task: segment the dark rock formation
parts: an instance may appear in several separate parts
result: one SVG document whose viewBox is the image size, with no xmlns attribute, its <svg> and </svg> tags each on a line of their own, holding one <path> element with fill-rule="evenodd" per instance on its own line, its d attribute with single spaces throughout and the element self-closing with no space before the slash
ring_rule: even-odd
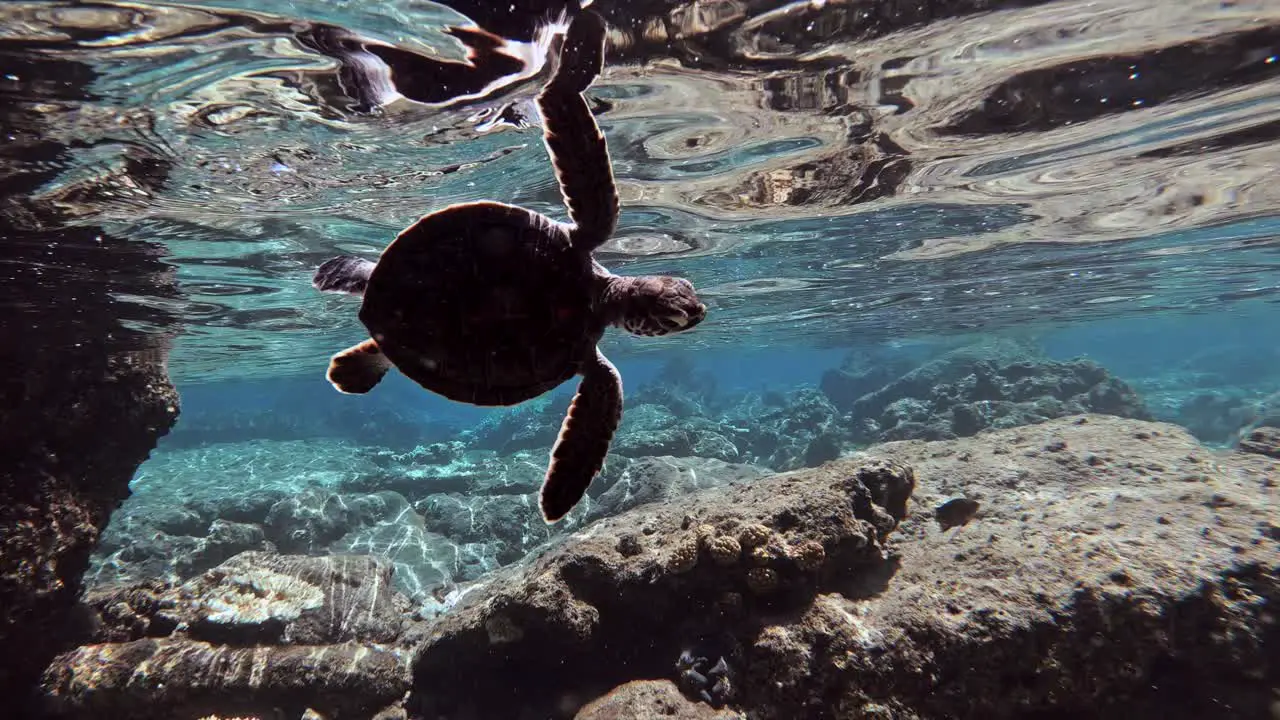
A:
<svg viewBox="0 0 1280 720">
<path fill-rule="evenodd" d="M 154 304 L 134 304 L 121 297 L 174 298 L 171 269 L 159 261 L 160 247 L 110 235 L 89 224 L 58 230 L 62 212 L 81 212 L 101 188 L 91 180 L 61 184 L 58 209 L 28 197 L 54 179 L 69 150 L 47 137 L 48 123 L 68 102 L 85 98 L 95 75 L 86 65 L 44 57 L 40 61 L 6 52 L 3 59 L 8 79 L 0 90 L 0 135 L 7 139 L 0 151 L 0 236 L 4 238 L 4 261 L 0 266 L 0 399 L 0 606 L 0 696 L 6 699 L 6 713 L 22 714 L 21 703 L 42 668 L 70 639 L 76 628 L 71 615 L 91 551 L 110 514 L 128 494 L 128 481 L 178 415 L 178 400 L 166 374 L 167 343 L 163 337 L 145 335 L 137 326 L 163 329 L 171 319 Z M 135 152 L 119 169 L 115 182 L 128 180 L 140 195 L 163 182 L 169 165 Z"/>
<path fill-rule="evenodd" d="M 50 717 L 120 717 L 143 718 L 198 717 L 209 713 L 267 715 L 279 708 L 297 718 L 309 708 L 330 717 L 354 714 L 367 717 L 399 699 L 408 687 L 408 653 L 403 639 L 410 625 L 408 602 L 392 589 L 390 563 L 367 556 L 298 557 L 251 552 L 241 554 L 183 586 L 169 587 L 153 583 L 97 591 L 86 600 L 97 624 L 95 642 L 60 656 L 45 672 L 43 710 Z"/>
<path fill-rule="evenodd" d="M 500 572 L 432 627 L 417 655 L 411 711 L 430 717 L 565 717 L 564 697 L 580 697 L 579 703 L 632 677 L 661 677 L 673 671 L 677 659 L 691 645 L 708 645 L 707 655 L 730 655 L 758 631 L 763 617 L 804 608 L 824 586 L 886 571 L 882 544 L 904 513 L 914 480 L 910 470 L 894 463 L 872 463 L 755 481 L 688 495 L 677 504 L 649 505 L 597 523 L 521 567 Z"/>
</svg>

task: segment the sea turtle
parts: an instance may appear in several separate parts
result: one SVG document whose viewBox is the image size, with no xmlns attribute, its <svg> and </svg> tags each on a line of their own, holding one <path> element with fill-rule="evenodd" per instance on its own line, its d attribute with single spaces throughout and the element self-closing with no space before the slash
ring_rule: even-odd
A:
<svg viewBox="0 0 1280 720">
<path fill-rule="evenodd" d="M 596 346 L 607 326 L 614 325 L 637 335 L 654 336 L 689 330 L 705 319 L 706 311 L 689 280 L 667 276 L 622 277 L 608 272 L 591 255 L 615 230 L 619 206 L 606 143 L 582 94 L 603 68 L 605 21 L 586 9 L 572 20 L 561 46 L 558 67 L 537 98 L 547 147 L 572 223 L 562 223 L 526 208 L 490 201 L 456 204 L 424 216 L 399 234 L 376 263 L 351 256 L 331 258 L 317 269 L 312 283 L 318 290 L 362 295 L 359 317 L 372 337 L 331 357 L 326 377 L 342 393 L 366 393 L 394 366 L 422 386 L 451 400 L 484 406 L 514 405 L 548 392 L 577 374 L 583 376 L 554 445 L 540 495 L 540 507 L 546 523 L 559 521 L 578 503 L 602 465 L 622 413 L 623 397 L 620 373 Z"/>
</svg>

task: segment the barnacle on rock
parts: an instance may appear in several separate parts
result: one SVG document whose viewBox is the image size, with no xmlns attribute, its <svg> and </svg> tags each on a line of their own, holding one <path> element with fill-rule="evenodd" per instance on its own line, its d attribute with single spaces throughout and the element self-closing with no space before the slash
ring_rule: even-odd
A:
<svg viewBox="0 0 1280 720">
<path fill-rule="evenodd" d="M 747 574 L 747 583 L 749 588 L 754 592 L 758 594 L 764 594 L 770 592 L 776 588 L 778 584 L 778 575 L 773 569 L 766 567 L 757 567 L 749 570 Z"/>
<path fill-rule="evenodd" d="M 741 553 L 741 547 L 735 538 L 727 536 L 718 536 L 708 542 L 708 551 L 716 563 L 725 566 L 731 565 L 737 562 Z"/>
<path fill-rule="evenodd" d="M 764 545 L 768 543 L 773 533 L 768 527 L 757 523 L 753 523 L 744 527 L 740 535 L 740 541 L 743 547 L 748 548 L 752 548 Z"/>
<path fill-rule="evenodd" d="M 822 544 L 810 538 L 790 547 L 790 554 L 800 568 L 806 571 L 817 570 L 825 561 L 825 550 Z"/>
<path fill-rule="evenodd" d="M 674 546 L 668 560 L 668 567 L 671 572 L 679 574 L 691 570 L 696 564 L 698 559 L 699 547 L 697 539 L 688 539 Z"/>
</svg>

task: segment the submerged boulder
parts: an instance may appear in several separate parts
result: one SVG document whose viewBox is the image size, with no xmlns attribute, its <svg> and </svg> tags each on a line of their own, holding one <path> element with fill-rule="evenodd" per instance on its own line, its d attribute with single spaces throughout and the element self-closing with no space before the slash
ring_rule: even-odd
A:
<svg viewBox="0 0 1280 720">
<path fill-rule="evenodd" d="M 882 574 L 886 566 L 883 543 L 905 513 L 914 482 L 910 468 L 891 462 L 874 462 L 740 482 L 682 496 L 678 503 L 650 503 L 591 525 L 536 557 L 488 577 L 484 590 L 469 596 L 431 627 L 415 661 L 415 690 L 408 702 L 409 713 L 430 717 L 565 717 L 567 698 L 579 698 L 578 704 L 629 679 L 659 677 L 673 672 L 681 656 L 692 648 L 700 655 L 733 656 L 754 633 L 760 618 L 806 607 L 821 590 L 857 577 Z M 726 700 L 747 690 L 720 694 Z"/>
<path fill-rule="evenodd" d="M 409 681 L 406 633 L 412 626 L 408 601 L 394 590 L 389 561 L 364 555 L 289 556 L 247 551 L 179 587 L 150 583 L 97 590 L 86 599 L 97 629 L 94 642 L 59 656 L 44 673 L 44 713 L 51 717 L 120 717 L 143 718 L 198 717 L 212 713 L 264 715 L 279 708 L 299 717 L 309 708 L 327 716 L 370 715 L 403 696 Z"/>
<path fill-rule="evenodd" d="M 1280 675 L 1274 656 L 1280 633 L 1272 608 L 1280 599 L 1280 534 L 1273 518 L 1280 464 L 1264 456 L 1210 451 L 1177 426 L 1087 414 L 945 442 L 893 442 L 819 468 L 694 492 L 676 503 L 641 506 L 583 529 L 538 557 L 487 577 L 486 585 L 431 627 L 418 651 L 408 711 L 428 717 L 571 717 L 580 707 L 587 718 L 644 693 L 631 680 L 666 680 L 684 688 L 687 699 L 761 720 L 842 717 L 948 718 L 953 717 L 1107 716 L 1256 718 L 1264 716 Z M 945 533 L 934 518 L 934 508 L 957 496 L 979 500 L 977 515 Z M 625 706 L 639 718 L 653 706 L 693 714 L 687 704 L 656 700 Z M 682 683 L 690 667 L 706 682 L 714 663 L 726 683 Z M 906 510 L 913 474 L 918 480 L 911 514 Z"/>
<path fill-rule="evenodd" d="M 907 442 L 883 444 L 845 462 L 889 459 L 910 464 L 919 476 L 915 510 L 894 535 L 896 572 L 883 588 L 850 587 L 822 596 L 799 616 L 768 622 L 742 660 L 753 674 L 752 718 L 818 717 L 799 709 L 804 698 L 822 698 L 830 717 L 1082 717 L 1263 718 L 1280 679 L 1276 655 L 1280 629 L 1272 609 L 1280 599 L 1280 547 L 1274 519 L 1280 464 L 1257 456 L 1208 451 L 1180 427 L 1089 414 L 947 442 Z M 981 510 L 967 525 L 943 533 L 932 510 L 956 495 L 980 500 Z"/>
<path fill-rule="evenodd" d="M 868 442 L 920 439 L 941 440 L 972 436 L 982 430 L 1030 425 L 1059 417 L 1092 412 L 1139 419 L 1152 419 L 1139 394 L 1092 360 L 1082 359 L 1063 362 L 1036 356 L 1016 358 L 1003 348 L 998 352 L 980 347 L 955 350 L 923 365 L 855 401 L 850 408 L 856 437 Z"/>
</svg>

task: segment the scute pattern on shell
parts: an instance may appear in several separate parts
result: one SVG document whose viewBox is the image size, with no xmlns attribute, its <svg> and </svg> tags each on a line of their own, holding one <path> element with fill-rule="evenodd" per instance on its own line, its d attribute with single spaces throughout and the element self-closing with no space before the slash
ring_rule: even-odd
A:
<svg viewBox="0 0 1280 720">
<path fill-rule="evenodd" d="M 387 357 L 406 375 L 429 389 L 453 400 L 480 405 L 510 405 L 538 396 L 574 376 L 593 351 L 605 328 L 595 309 L 596 283 L 591 257 L 570 247 L 565 227 L 531 210 L 494 202 L 458 204 L 426 216 L 399 235 L 383 254 L 370 279 L 359 317 Z"/>
</svg>

